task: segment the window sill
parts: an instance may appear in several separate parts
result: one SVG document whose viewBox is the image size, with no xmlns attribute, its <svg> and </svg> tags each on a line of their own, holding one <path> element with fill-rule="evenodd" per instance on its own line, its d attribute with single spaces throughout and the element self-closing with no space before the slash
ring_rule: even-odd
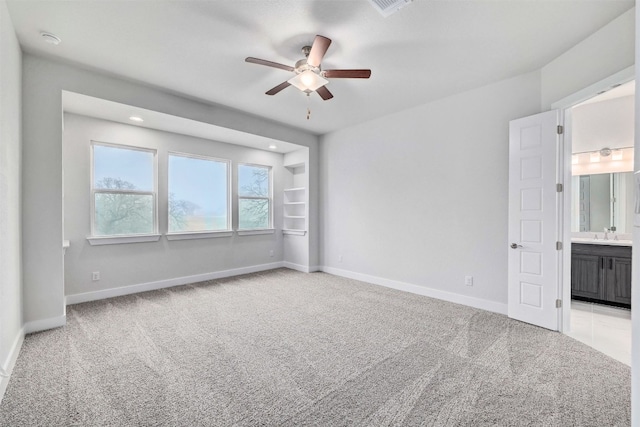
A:
<svg viewBox="0 0 640 427">
<path fill-rule="evenodd" d="M 150 235 L 120 236 L 102 236 L 98 237 L 96 236 L 87 238 L 91 246 L 107 245 L 116 244 L 140 243 L 147 242 L 154 242 L 160 239 L 161 235 L 157 234 L 152 234 Z"/>
<path fill-rule="evenodd" d="M 292 229 L 284 229 L 282 230 L 284 235 L 295 235 L 302 236 L 306 235 L 306 230 Z"/>
<path fill-rule="evenodd" d="M 273 234 L 275 233 L 275 229 L 257 229 L 255 230 L 237 230 L 237 234 L 240 236 L 261 235 L 269 234 Z"/>
<path fill-rule="evenodd" d="M 222 231 L 215 231 L 195 232 L 173 233 L 168 233 L 165 235 L 168 241 L 173 241 L 181 240 L 202 239 L 210 238 L 233 237 L 233 231 L 227 230 Z"/>
</svg>

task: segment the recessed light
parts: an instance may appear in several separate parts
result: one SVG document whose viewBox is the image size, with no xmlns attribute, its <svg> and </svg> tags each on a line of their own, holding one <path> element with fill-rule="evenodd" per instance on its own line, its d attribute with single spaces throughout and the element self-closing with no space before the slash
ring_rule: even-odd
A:
<svg viewBox="0 0 640 427">
<path fill-rule="evenodd" d="M 57 45 L 61 42 L 61 39 L 52 33 L 44 32 L 39 33 L 45 42 L 50 44 Z"/>
<path fill-rule="evenodd" d="M 277 146 L 273 144 L 270 144 L 268 148 L 273 150 L 277 149 Z"/>
<path fill-rule="evenodd" d="M 131 116 L 130 115 L 129 120 L 136 122 L 141 122 L 145 121 L 140 117 L 136 116 Z"/>
</svg>

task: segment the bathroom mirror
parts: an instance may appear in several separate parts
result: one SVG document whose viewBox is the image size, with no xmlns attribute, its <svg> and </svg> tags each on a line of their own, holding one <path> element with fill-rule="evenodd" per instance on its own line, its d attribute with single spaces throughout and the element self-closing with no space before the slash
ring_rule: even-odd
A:
<svg viewBox="0 0 640 427">
<path fill-rule="evenodd" d="M 610 229 L 615 226 L 615 233 L 631 233 L 633 225 L 634 180 L 632 172 L 623 172 L 619 173 L 609 173 L 572 176 L 572 223 L 571 232 L 603 232 L 605 228 Z"/>
</svg>

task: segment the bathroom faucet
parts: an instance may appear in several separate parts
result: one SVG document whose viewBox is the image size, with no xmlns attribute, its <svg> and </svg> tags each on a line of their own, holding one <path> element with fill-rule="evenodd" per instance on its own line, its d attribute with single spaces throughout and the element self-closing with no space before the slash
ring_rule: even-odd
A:
<svg viewBox="0 0 640 427">
<path fill-rule="evenodd" d="M 608 238 L 608 234 L 610 231 L 611 230 L 605 227 L 604 230 L 604 238 L 602 239 L 606 240 L 610 240 Z"/>
</svg>

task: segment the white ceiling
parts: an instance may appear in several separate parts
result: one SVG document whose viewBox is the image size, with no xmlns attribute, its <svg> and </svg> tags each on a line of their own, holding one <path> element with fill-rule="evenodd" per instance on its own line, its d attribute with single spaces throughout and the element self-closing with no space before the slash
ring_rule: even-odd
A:
<svg viewBox="0 0 640 427">
<path fill-rule="evenodd" d="M 541 67 L 633 6 L 633 0 L 493 0 L 457 1 L 417 0 L 388 18 L 382 17 L 367 0 L 313 0 L 105 1 L 9 0 L 8 6 L 20 42 L 26 52 L 50 56 L 163 88 L 192 97 L 242 110 L 318 134 L 342 128 Z M 371 68 L 373 76 L 368 80 L 333 79 L 328 86 L 336 97 L 324 102 L 315 93 L 310 100 L 311 120 L 305 120 L 309 99 L 292 86 L 272 97 L 263 92 L 292 77 L 289 72 L 243 62 L 245 57 L 251 56 L 291 65 L 302 57 L 301 46 L 311 43 L 317 33 L 333 39 L 323 62 L 323 68 Z M 54 33 L 63 40 L 58 47 L 44 43 L 39 34 L 42 30 Z"/>
</svg>

